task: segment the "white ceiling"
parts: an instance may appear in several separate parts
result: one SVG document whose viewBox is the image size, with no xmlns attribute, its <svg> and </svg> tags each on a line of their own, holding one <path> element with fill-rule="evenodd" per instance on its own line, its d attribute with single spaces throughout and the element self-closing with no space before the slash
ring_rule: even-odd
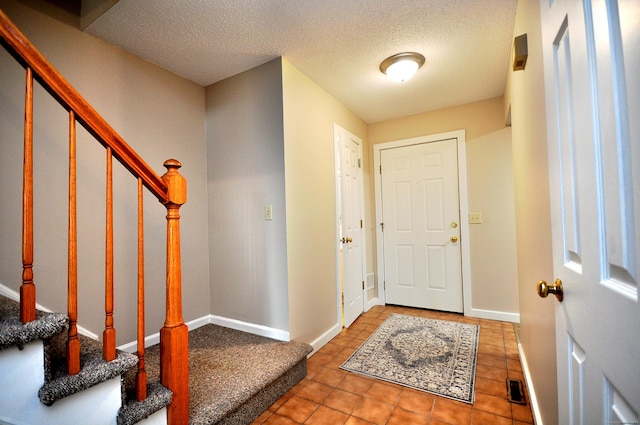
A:
<svg viewBox="0 0 640 425">
<path fill-rule="evenodd" d="M 121 0 L 84 30 L 204 87 L 281 56 L 331 94 L 367 123 L 372 123 L 495 97 L 502 95 L 511 57 L 512 35 L 517 0 Z M 404 83 L 395 83 L 379 72 L 379 63 L 387 57 L 403 51 L 416 51 L 426 56 L 426 63 L 412 80 Z"/>
</svg>

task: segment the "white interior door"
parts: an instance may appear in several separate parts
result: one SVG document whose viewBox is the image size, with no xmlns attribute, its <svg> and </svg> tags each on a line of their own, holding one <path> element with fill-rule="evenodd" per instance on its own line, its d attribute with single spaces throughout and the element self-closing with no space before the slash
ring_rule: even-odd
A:
<svg viewBox="0 0 640 425">
<path fill-rule="evenodd" d="M 638 424 L 640 408 L 640 309 L 638 304 L 640 199 L 640 86 L 640 2 L 628 0 L 541 0 L 541 7 L 547 108 L 553 238 L 554 276 L 562 281 L 565 298 L 561 303 L 551 297 L 556 306 L 559 412 L 559 424 Z"/>
<path fill-rule="evenodd" d="M 364 310 L 364 270 L 363 187 L 362 156 L 362 141 L 337 125 L 335 129 L 336 147 L 339 153 L 339 165 L 338 174 L 340 183 L 339 185 L 340 219 L 339 244 L 342 262 L 342 278 L 344 326 L 348 328 Z"/>
<path fill-rule="evenodd" d="M 458 178 L 457 138 L 429 142 L 380 150 L 384 271 L 385 293 L 385 303 L 457 312 L 463 311 Z"/>
</svg>

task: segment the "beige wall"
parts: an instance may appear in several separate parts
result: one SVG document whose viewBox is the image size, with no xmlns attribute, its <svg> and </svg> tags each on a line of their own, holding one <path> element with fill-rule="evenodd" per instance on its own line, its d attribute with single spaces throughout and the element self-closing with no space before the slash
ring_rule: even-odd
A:
<svg viewBox="0 0 640 425">
<path fill-rule="evenodd" d="M 465 313 L 472 315 L 499 317 L 501 313 L 508 313 L 503 319 L 517 317 L 518 312 L 517 269 L 515 254 L 515 235 L 513 177 L 511 154 L 511 131 L 505 127 L 503 99 L 500 97 L 374 124 L 369 126 L 369 140 L 372 145 L 380 143 L 464 129 L 467 146 L 468 198 L 470 211 L 483 212 L 483 224 L 470 225 L 470 242 L 472 305 L 474 311 Z M 368 271 L 378 270 L 375 264 L 375 229 L 371 225 L 367 229 L 367 256 L 373 260 L 367 266 Z M 366 189 L 367 205 L 375 212 L 373 184 Z"/>
<path fill-rule="evenodd" d="M 290 326 L 291 337 L 307 342 L 312 342 L 337 326 L 337 296 L 336 275 L 337 271 L 336 250 L 335 193 L 333 127 L 334 122 L 363 140 L 366 148 L 367 128 L 364 122 L 348 110 L 333 97 L 290 64 L 283 59 L 284 128 L 285 156 L 287 236 Z"/>
<path fill-rule="evenodd" d="M 174 157 L 183 163 L 181 171 L 188 181 L 188 202 L 181 210 L 184 316 L 187 321 L 209 313 L 209 286 L 207 244 L 204 88 L 199 86 L 35 11 L 15 1 L 0 0 L 0 7 L 19 27 L 53 64 L 159 174 L 164 174 L 163 161 Z M 67 237 L 68 121 L 66 112 L 37 86 L 35 98 L 35 253 L 34 270 L 38 302 L 55 311 L 66 312 Z M 21 282 L 21 191 L 22 135 L 24 99 L 24 71 L 4 50 L 0 49 L 0 196 L 4 206 L 0 224 L 0 282 L 16 291 Z M 105 150 L 78 126 L 78 164 L 79 296 L 79 322 L 93 333 L 101 334 L 104 327 L 104 190 Z M 118 344 L 136 340 L 136 329 L 131 324 L 135 318 L 136 298 L 136 181 L 114 161 L 115 281 L 115 322 Z M 164 322 L 166 210 L 154 197 L 148 195 L 145 199 L 147 304 L 147 334 L 158 332 Z"/>
<path fill-rule="evenodd" d="M 467 144 L 467 157 L 469 212 L 482 212 L 482 224 L 470 224 L 470 244 L 472 291 L 472 315 L 487 315 L 493 312 L 519 314 L 518 300 L 515 210 L 512 153 L 512 128 L 504 128 L 495 132 L 474 139 Z"/>
<path fill-rule="evenodd" d="M 466 140 L 468 141 L 504 128 L 504 118 L 502 97 L 495 98 L 444 109 L 373 124 L 369 125 L 369 137 L 371 145 L 379 143 L 410 138 L 425 135 L 464 129 L 466 133 Z"/>
<path fill-rule="evenodd" d="M 532 0 L 520 0 L 518 4 L 514 32 L 514 36 L 526 33 L 528 37 L 528 57 L 525 71 L 510 72 L 511 116 L 513 128 L 513 145 L 514 177 L 516 192 L 516 205 L 519 296 L 521 319 L 521 344 L 531 375 L 531 380 L 540 409 L 542 423 L 551 425 L 557 423 L 558 412 L 556 374 L 554 302 L 537 297 L 535 285 L 539 279 L 553 280 L 547 159 L 545 106 L 539 2 Z"/>
</svg>

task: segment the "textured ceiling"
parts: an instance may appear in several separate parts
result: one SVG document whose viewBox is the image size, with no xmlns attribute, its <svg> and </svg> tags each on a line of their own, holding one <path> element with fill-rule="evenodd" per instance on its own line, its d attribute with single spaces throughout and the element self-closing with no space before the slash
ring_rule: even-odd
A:
<svg viewBox="0 0 640 425">
<path fill-rule="evenodd" d="M 366 122 L 372 123 L 494 97 L 502 95 L 511 54 L 512 34 L 517 0 L 121 0 L 84 30 L 200 85 L 206 86 L 281 56 L 338 99 Z M 378 71 L 379 64 L 386 57 L 404 51 L 420 51 L 426 58 L 426 63 L 411 81 L 396 84 Z"/>
</svg>

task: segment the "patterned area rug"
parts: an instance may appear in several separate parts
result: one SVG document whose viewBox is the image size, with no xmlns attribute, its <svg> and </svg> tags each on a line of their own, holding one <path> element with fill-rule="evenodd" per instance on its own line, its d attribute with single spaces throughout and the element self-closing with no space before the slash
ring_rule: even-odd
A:
<svg viewBox="0 0 640 425">
<path fill-rule="evenodd" d="M 478 342 L 479 326 L 475 325 L 395 314 L 391 314 L 340 368 L 346 370 L 424 391 L 463 402 L 472 403 L 474 398 L 473 390 L 474 386 Z"/>
</svg>

